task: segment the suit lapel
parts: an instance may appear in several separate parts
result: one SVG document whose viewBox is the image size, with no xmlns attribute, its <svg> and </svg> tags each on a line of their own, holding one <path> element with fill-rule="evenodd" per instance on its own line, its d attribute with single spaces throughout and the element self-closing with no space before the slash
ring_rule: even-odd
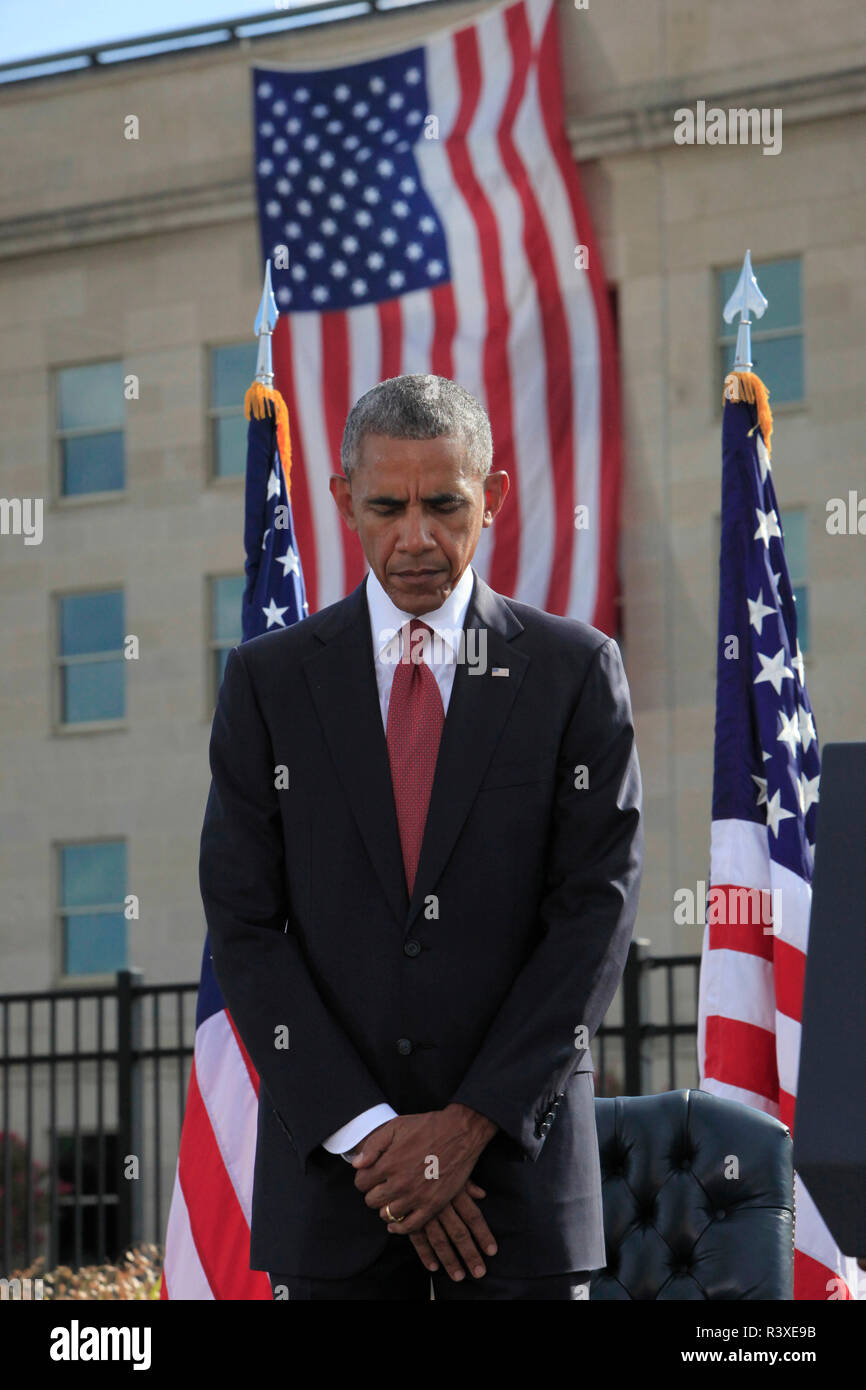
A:
<svg viewBox="0 0 866 1390">
<path fill-rule="evenodd" d="M 445 867 L 510 712 L 529 659 L 508 644 L 523 627 L 508 606 L 476 573 L 464 627 L 477 629 L 476 645 L 465 649 L 480 668 L 474 675 L 468 661 L 458 663 L 444 724 L 414 889 L 410 903 L 404 873 L 387 746 L 380 711 L 364 582 L 332 610 L 315 632 L 322 645 L 302 663 L 321 725 L 368 854 L 396 919 L 408 930 Z M 492 677 L 494 668 L 508 669 L 508 676 Z"/>
<path fill-rule="evenodd" d="M 335 605 L 316 633 L 323 645 L 302 663 L 327 743 L 364 843 L 392 911 L 399 922 L 405 921 L 408 899 L 386 741 L 379 704 L 364 580 L 344 601 Z"/>
</svg>

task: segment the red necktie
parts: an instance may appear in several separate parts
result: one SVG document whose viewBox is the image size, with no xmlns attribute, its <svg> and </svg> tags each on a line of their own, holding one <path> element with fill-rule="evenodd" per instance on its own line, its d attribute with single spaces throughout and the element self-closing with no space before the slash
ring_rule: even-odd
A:
<svg viewBox="0 0 866 1390">
<path fill-rule="evenodd" d="M 408 640 L 404 632 L 403 657 L 397 665 L 392 685 L 388 710 L 386 736 L 406 879 L 410 898 L 413 890 L 444 720 L 444 708 L 438 684 L 428 665 L 421 659 L 424 644 L 415 634 L 423 631 L 433 636 L 431 627 L 417 619 L 411 619 Z"/>
</svg>

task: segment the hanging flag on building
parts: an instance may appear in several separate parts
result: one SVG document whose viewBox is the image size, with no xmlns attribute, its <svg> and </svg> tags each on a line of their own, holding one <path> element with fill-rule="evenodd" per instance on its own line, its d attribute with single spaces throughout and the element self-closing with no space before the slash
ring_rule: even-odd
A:
<svg viewBox="0 0 866 1390">
<path fill-rule="evenodd" d="M 206 938 L 198 994 L 194 1051 L 167 1231 L 160 1298 L 180 1300 L 272 1300 L 272 1293 L 266 1272 L 250 1269 L 250 1234 L 259 1078 L 222 999 Z M 267 266 L 262 301 L 256 321 L 259 349 L 256 379 L 244 398 L 248 427 L 244 528 L 245 586 L 242 601 L 242 641 L 298 621 L 308 610 L 295 538 L 290 498 L 291 456 L 288 416 L 283 399 L 271 386 L 270 344 L 277 317 Z"/>
<path fill-rule="evenodd" d="M 742 313 L 734 369 L 726 379 L 722 434 L 722 507 L 715 737 L 710 876 L 699 991 L 698 1049 L 701 1089 L 748 1104 L 780 1119 L 793 1133 L 800 1045 L 802 997 L 808 939 L 820 765 L 817 731 L 807 691 L 794 602 L 770 460 L 772 420 L 766 387 L 750 370 L 749 315 L 766 309 L 747 255 L 742 274 L 724 316 Z M 858 1297 L 857 1262 L 841 1254 L 799 1176 L 795 1175 L 794 1298 L 818 1300 Z"/>
<path fill-rule="evenodd" d="M 604 275 L 563 122 L 556 7 L 551 0 L 521 0 L 489 10 L 472 24 L 438 33 L 419 46 L 360 62 L 314 69 L 253 68 L 256 170 L 263 255 L 273 260 L 275 293 L 281 316 L 274 342 L 275 379 L 292 416 L 295 519 L 312 612 L 350 593 L 367 569 L 358 538 L 343 526 L 328 489 L 328 476 L 339 469 L 340 443 L 348 409 L 372 385 L 402 373 L 432 373 L 453 378 L 480 399 L 491 419 L 495 461 L 512 479 L 509 499 L 494 527 L 484 530 L 472 564 L 494 589 L 552 612 L 581 618 L 615 635 L 620 447 L 618 364 Z"/>
</svg>

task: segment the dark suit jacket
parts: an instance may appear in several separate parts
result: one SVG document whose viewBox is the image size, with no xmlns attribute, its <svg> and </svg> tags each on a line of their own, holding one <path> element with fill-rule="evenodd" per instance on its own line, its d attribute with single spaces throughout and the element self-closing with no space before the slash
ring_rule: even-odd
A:
<svg viewBox="0 0 866 1390">
<path fill-rule="evenodd" d="M 201 837 L 200 880 L 217 980 L 260 1079 L 250 1267 L 317 1277 L 348 1277 L 372 1263 L 390 1237 L 377 1211 L 366 1206 L 345 1160 L 321 1148 L 322 1140 L 369 1107 L 387 1100 L 400 1114 L 424 1112 L 461 1101 L 500 1125 L 473 1172 L 488 1194 L 479 1204 L 500 1246 L 489 1267 L 505 1276 L 530 1276 L 601 1267 L 605 1260 L 591 1053 L 574 1041 L 594 1036 L 621 978 L 635 917 L 642 863 L 641 785 L 627 684 L 616 642 L 588 626 L 497 595 L 476 573 L 465 624 L 486 630 L 486 674 L 458 664 L 446 716 L 414 892 L 408 897 L 375 674 L 364 581 L 347 597 L 287 629 L 257 637 L 230 652 L 213 724 L 210 749 L 212 780 Z M 278 766 L 288 768 L 289 789 L 274 789 Z M 577 766 L 588 768 L 588 787 L 574 788 Z M 274 1045 L 280 1026 L 289 1029 L 289 1048 Z"/>
</svg>

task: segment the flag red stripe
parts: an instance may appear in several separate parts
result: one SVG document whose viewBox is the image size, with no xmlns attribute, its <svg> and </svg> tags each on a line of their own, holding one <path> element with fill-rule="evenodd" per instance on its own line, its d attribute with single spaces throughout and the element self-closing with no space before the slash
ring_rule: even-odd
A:
<svg viewBox="0 0 866 1390">
<path fill-rule="evenodd" d="M 214 1212 L 220 1212 L 220 1240 L 195 1241 L 198 1256 L 215 1299 L 270 1299 L 272 1295 L 266 1273 L 249 1269 L 249 1228 L 226 1170 L 199 1088 L 194 1059 L 193 1060 L 179 1153 L 179 1179 L 189 1215 L 191 1233 L 212 1231 Z"/>
<path fill-rule="evenodd" d="M 341 471 L 340 452 L 343 432 L 347 415 L 353 403 L 350 398 L 350 351 L 347 313 L 343 312 L 325 312 L 320 316 L 322 360 L 326 365 L 322 383 L 323 416 L 327 433 L 330 455 L 329 459 L 321 460 L 322 476 L 318 485 L 324 488 L 327 483 L 324 469 L 328 474 Z M 366 563 L 357 533 L 351 531 L 340 519 L 339 531 L 344 565 L 344 592 L 348 593 L 356 587 L 366 572 Z"/>
<path fill-rule="evenodd" d="M 514 594 L 517 578 L 517 549 L 513 536 L 515 521 L 510 522 L 511 534 L 506 531 L 507 512 L 519 520 L 519 481 L 515 456 L 511 380 L 507 349 L 509 319 L 503 273 L 500 240 L 494 213 L 472 166 L 466 141 L 480 98 L 481 72 L 479 45 L 476 28 L 461 30 L 453 36 L 456 62 L 461 92 L 460 106 L 453 130 L 445 144 L 454 178 L 477 225 L 487 312 L 482 371 L 497 464 L 509 474 L 512 496 L 492 529 L 488 581 L 492 588 L 507 595 Z"/>
<path fill-rule="evenodd" d="M 779 1095 L 774 1034 L 755 1025 L 717 1015 L 709 1015 L 706 1021 L 706 1053 L 705 1076 L 761 1095 L 775 1102 Z"/>
<path fill-rule="evenodd" d="M 775 938 L 775 969 L 774 973 L 776 1006 L 781 1013 L 799 1022 L 802 1017 L 802 1005 L 806 963 L 806 954 L 781 938 Z"/>
<path fill-rule="evenodd" d="M 399 300 L 395 298 L 379 302 L 377 307 L 380 324 L 380 381 L 401 375 L 403 370 L 402 361 L 403 340 L 402 319 Z"/>
<path fill-rule="evenodd" d="M 431 298 L 434 316 L 434 327 L 431 357 L 431 370 L 433 374 L 453 379 L 454 373 L 453 345 L 457 329 L 457 311 L 453 285 L 450 281 L 433 287 Z"/>
<path fill-rule="evenodd" d="M 575 163 L 565 135 L 556 5 L 551 5 L 539 49 L 538 90 L 545 129 L 570 202 L 575 229 L 588 253 L 588 273 L 594 301 L 599 340 L 599 386 L 601 403 L 600 494 L 600 518 L 589 520 L 600 527 L 599 557 L 596 600 L 593 624 L 613 636 L 619 631 L 617 535 L 621 474 L 621 434 L 617 345 L 602 259 L 594 237 Z"/>
<path fill-rule="evenodd" d="M 779 1118 L 781 1122 L 787 1125 L 793 1137 L 796 1100 L 796 1096 L 780 1088 L 778 1096 L 779 1108 Z"/>
<path fill-rule="evenodd" d="M 567 612 L 574 558 L 574 489 L 572 365 L 568 327 L 549 235 L 526 170 L 513 140 L 513 123 L 522 102 L 533 55 L 528 17 L 524 6 L 512 6 L 505 11 L 506 28 L 512 55 L 512 79 L 497 137 L 502 159 L 522 206 L 525 255 L 533 273 L 540 310 L 545 359 L 546 403 L 550 452 L 553 472 L 554 521 L 553 560 L 544 607 L 555 614 Z M 510 524 L 509 544 L 517 554 L 518 515 L 515 508 L 502 520 Z"/>
<path fill-rule="evenodd" d="M 315 535 L 306 464 L 300 429 L 296 426 L 299 418 L 294 382 L 292 344 L 289 318 L 281 314 L 272 339 L 275 379 L 287 405 L 292 450 L 291 489 L 290 501 L 298 553 L 303 569 L 305 591 L 310 614 L 317 610 L 318 576 Z"/>
<path fill-rule="evenodd" d="M 708 893 L 709 910 L 708 915 L 709 949 L 723 949 L 743 952 L 770 962 L 773 958 L 773 932 L 764 933 L 764 926 L 772 924 L 770 898 L 765 896 L 756 901 L 752 895 L 746 901 L 735 895 L 752 892 L 741 885 L 727 884 L 713 884 Z M 734 919 L 747 915 L 755 920 L 738 921 Z M 718 894 L 724 895 L 720 903 Z M 724 916 L 726 921 L 717 920 Z"/>
<path fill-rule="evenodd" d="M 827 1301 L 834 1293 L 836 1300 L 850 1300 L 852 1295 L 844 1279 L 826 1266 L 796 1248 L 794 1254 L 794 1300 Z"/>
</svg>

